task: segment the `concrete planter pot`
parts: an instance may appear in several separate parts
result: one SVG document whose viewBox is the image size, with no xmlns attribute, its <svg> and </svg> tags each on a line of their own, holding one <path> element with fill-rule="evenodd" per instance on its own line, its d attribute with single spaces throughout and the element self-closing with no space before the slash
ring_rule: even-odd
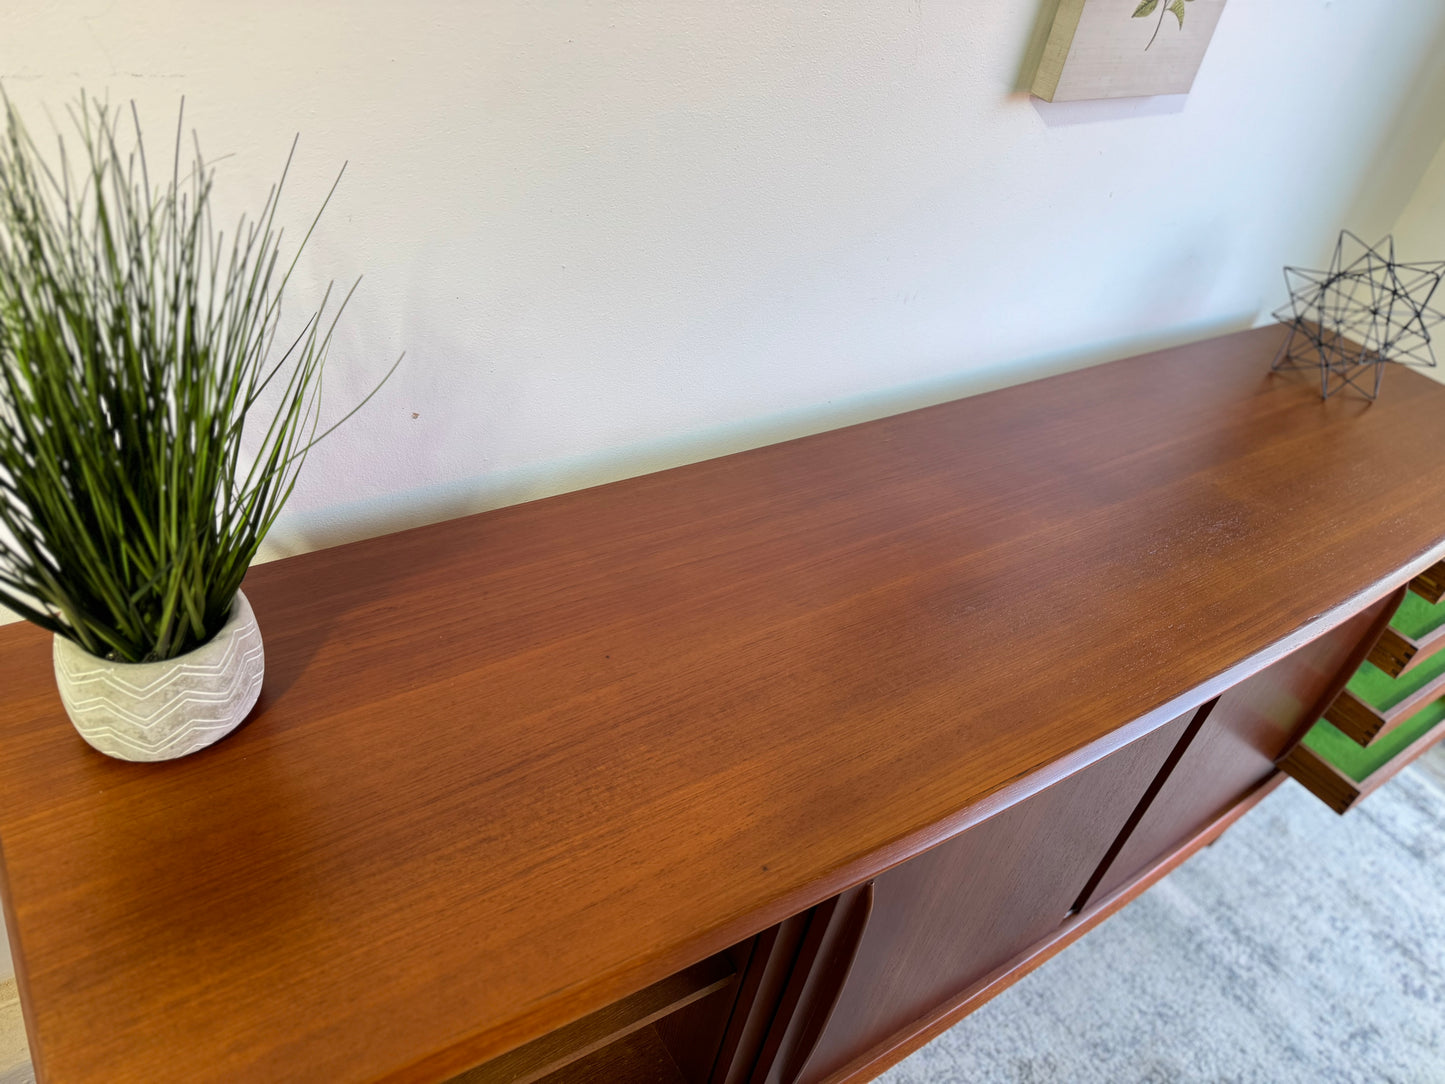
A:
<svg viewBox="0 0 1445 1084">
<path fill-rule="evenodd" d="M 113 662 L 93 656 L 68 639 L 54 637 L 53 656 L 57 684 L 66 712 L 84 740 L 100 752 L 122 760 L 150 762 L 179 758 L 214 743 L 239 726 L 257 701 L 263 681 L 264 655 L 260 632 L 253 612 L 244 595 L 238 591 L 227 623 L 214 638 L 193 651 L 171 660 L 151 663 Z"/>
</svg>

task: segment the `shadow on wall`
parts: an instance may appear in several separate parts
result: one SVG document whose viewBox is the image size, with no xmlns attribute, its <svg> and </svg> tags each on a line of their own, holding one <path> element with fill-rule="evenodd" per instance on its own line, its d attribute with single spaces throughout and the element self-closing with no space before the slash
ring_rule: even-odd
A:
<svg viewBox="0 0 1445 1084">
<path fill-rule="evenodd" d="M 1167 333 L 1101 343 L 1082 350 L 1054 354 L 849 399 L 831 401 L 806 408 L 575 458 L 552 461 L 284 518 L 262 549 L 262 562 L 659 471 L 983 393 L 1085 367 L 1245 329 L 1258 323 L 1258 312 L 1246 312 L 1224 320 L 1176 328 Z"/>
</svg>

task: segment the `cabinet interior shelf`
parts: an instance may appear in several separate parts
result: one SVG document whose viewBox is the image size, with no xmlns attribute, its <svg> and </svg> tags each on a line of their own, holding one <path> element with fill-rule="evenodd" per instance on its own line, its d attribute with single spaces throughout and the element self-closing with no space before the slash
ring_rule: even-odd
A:
<svg viewBox="0 0 1445 1084">
<path fill-rule="evenodd" d="M 569 1064 L 545 1077 L 544 1084 L 674 1084 L 689 1084 L 677 1065 L 655 1025 L 649 1025 L 619 1038 L 591 1054 Z"/>
<path fill-rule="evenodd" d="M 726 951 L 713 956 L 649 986 L 636 993 L 454 1078 L 449 1084 L 568 1084 L 573 1080 L 682 1080 L 653 1025 L 663 1018 L 733 983 L 737 973 Z M 608 1067 L 622 1064 L 646 1067 L 647 1076 L 618 1076 Z M 673 1076 L 657 1075 L 671 1065 Z M 663 1048 L 660 1053 L 652 1048 L 654 1043 Z"/>
</svg>

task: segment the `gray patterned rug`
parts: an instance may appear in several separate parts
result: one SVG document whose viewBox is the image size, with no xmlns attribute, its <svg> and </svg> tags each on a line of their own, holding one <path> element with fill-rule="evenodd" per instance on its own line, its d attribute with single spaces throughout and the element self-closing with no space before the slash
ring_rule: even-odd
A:
<svg viewBox="0 0 1445 1084">
<path fill-rule="evenodd" d="M 1104 924 L 880 1078 L 886 1084 L 1250 1084 L 1445 1083 L 1445 752 L 1437 749 L 1345 817 L 1338 817 L 1294 782 L 1287 782 L 1225 835 Z"/>
</svg>

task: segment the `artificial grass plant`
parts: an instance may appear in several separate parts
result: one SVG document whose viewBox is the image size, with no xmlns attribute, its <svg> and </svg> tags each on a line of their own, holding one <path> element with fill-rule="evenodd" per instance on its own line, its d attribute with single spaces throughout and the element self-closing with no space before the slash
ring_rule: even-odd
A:
<svg viewBox="0 0 1445 1084">
<path fill-rule="evenodd" d="M 286 169 L 254 220 L 242 216 L 230 238 L 213 226 L 210 203 L 214 175 L 193 138 L 186 156 L 179 121 L 174 152 L 158 184 L 153 182 L 134 105 L 123 130 L 118 111 L 85 96 L 69 113 L 80 154 L 73 158 L 63 136 L 48 161 L 2 93 L 6 125 L 0 151 L 0 603 L 95 655 L 128 662 L 168 660 L 202 644 L 223 627 L 248 566 L 293 488 L 308 451 L 335 426 L 318 433 L 322 376 L 333 333 L 350 291 L 327 321 L 329 287 L 318 309 L 277 356 L 282 294 L 330 193 L 288 263 L 281 263 L 277 208 Z M 243 457 L 242 431 L 255 449 Z"/>
</svg>

